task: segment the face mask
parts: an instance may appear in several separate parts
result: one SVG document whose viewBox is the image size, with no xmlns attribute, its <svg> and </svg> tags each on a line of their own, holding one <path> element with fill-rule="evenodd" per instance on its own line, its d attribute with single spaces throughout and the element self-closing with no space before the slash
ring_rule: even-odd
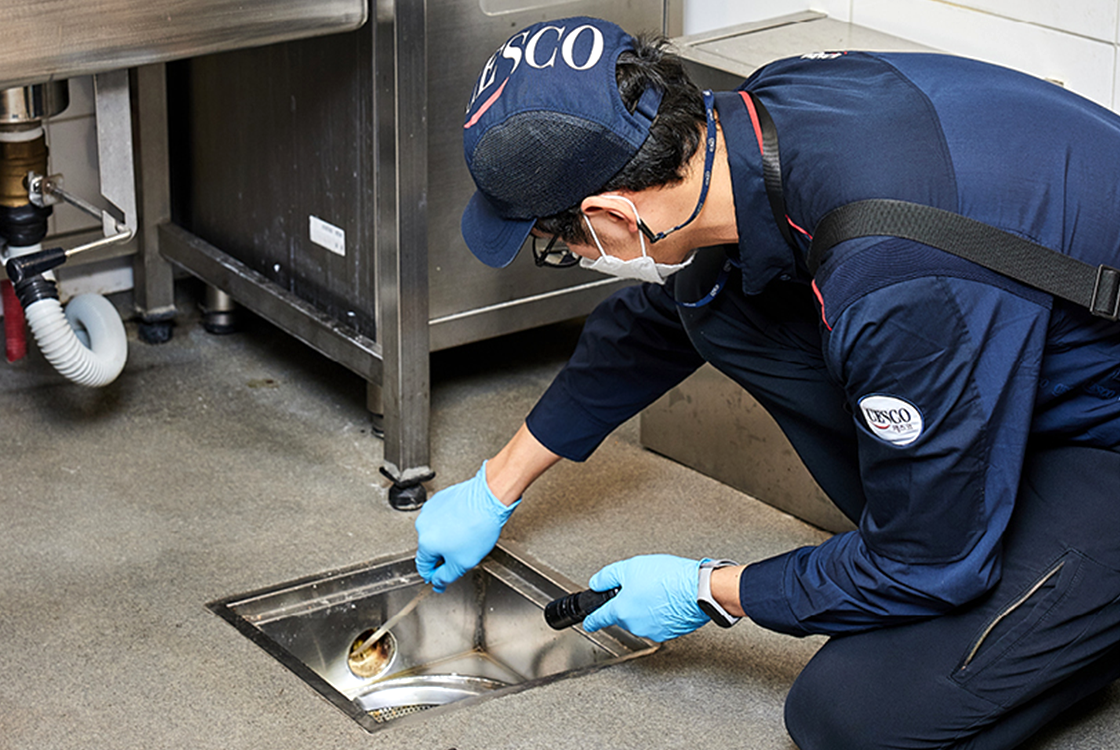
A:
<svg viewBox="0 0 1120 750">
<path fill-rule="evenodd" d="M 584 213 L 583 218 L 600 252 L 600 257 L 594 260 L 583 258 L 579 261 L 581 267 L 620 278 L 637 280 L 662 285 L 673 274 L 685 267 L 692 261 L 694 254 L 680 264 L 670 264 L 656 263 L 647 253 L 644 237 L 639 231 L 642 255 L 636 258 L 625 260 L 607 254 L 587 216 Z M 628 199 L 622 196 L 607 196 L 627 202 L 638 218 L 636 206 Z"/>
</svg>

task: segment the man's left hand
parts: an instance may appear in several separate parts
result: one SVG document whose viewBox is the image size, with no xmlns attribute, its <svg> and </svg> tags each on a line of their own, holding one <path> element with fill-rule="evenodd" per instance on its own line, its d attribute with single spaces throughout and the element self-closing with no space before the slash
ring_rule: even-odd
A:
<svg viewBox="0 0 1120 750">
<path fill-rule="evenodd" d="M 612 625 L 618 625 L 635 635 L 660 642 L 692 632 L 709 621 L 709 617 L 702 612 L 697 603 L 699 568 L 701 561 L 661 554 L 639 556 L 608 565 L 590 579 L 590 588 L 599 592 L 620 586 L 619 594 L 588 616 L 583 623 L 584 629 L 590 632 Z"/>
</svg>

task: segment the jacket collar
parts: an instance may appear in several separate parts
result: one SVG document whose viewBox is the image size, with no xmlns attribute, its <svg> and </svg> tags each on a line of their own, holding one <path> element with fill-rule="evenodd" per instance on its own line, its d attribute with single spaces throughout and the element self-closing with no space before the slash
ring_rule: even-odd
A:
<svg viewBox="0 0 1120 750">
<path fill-rule="evenodd" d="M 743 292 L 748 295 L 759 294 L 773 279 L 794 279 L 798 274 L 794 252 L 788 245 L 777 228 L 765 189 L 760 144 L 746 106 L 738 92 L 720 92 L 715 94 L 715 103 L 727 148 L 739 237 L 738 248 L 738 259 L 742 272 Z"/>
</svg>

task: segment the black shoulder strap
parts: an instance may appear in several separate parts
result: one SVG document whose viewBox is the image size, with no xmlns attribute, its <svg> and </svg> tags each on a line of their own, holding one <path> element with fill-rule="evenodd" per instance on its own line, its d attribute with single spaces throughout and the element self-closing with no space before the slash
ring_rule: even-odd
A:
<svg viewBox="0 0 1120 750">
<path fill-rule="evenodd" d="M 779 231 L 789 246 L 796 249 L 796 245 L 790 228 L 785 204 L 780 162 L 780 151 L 776 127 L 769 113 L 760 100 L 752 92 L 745 92 L 749 96 L 757 114 L 762 137 L 762 164 L 765 187 L 774 218 Z"/>
<path fill-rule="evenodd" d="M 827 250 L 844 240 L 868 236 L 889 236 L 912 240 L 946 251 L 1015 280 L 1086 308 L 1094 315 L 1114 321 L 1120 320 L 1120 270 L 1104 265 L 1096 267 L 1038 244 L 959 214 L 928 206 L 897 200 L 873 199 L 854 202 L 835 209 L 824 216 L 815 228 L 807 264 L 811 274 L 815 275 Z"/>
<path fill-rule="evenodd" d="M 953 254 L 1015 280 L 1086 308 L 1094 315 L 1113 321 L 1120 319 L 1120 270 L 1102 264 L 1096 267 L 1038 244 L 959 214 L 920 204 L 888 199 L 871 199 L 844 205 L 826 214 L 814 230 L 807 263 L 810 274 L 815 276 L 826 251 L 844 240 L 867 236 L 890 236 L 917 241 Z M 782 236 L 792 248 L 797 248 L 790 229 L 784 197 L 777 130 L 768 111 L 753 93 L 747 92 L 757 113 L 762 137 L 762 162 L 765 186 L 773 215 Z"/>
</svg>

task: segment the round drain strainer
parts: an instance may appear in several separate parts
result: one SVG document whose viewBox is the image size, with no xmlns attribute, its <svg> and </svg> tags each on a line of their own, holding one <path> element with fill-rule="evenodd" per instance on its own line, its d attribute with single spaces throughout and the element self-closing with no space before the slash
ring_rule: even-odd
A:
<svg viewBox="0 0 1120 750">
<path fill-rule="evenodd" d="M 382 723 L 407 715 L 466 698 L 488 693 L 508 685 L 504 682 L 477 677 L 458 675 L 418 675 L 387 680 L 378 684 L 376 688 L 356 698 L 355 703 L 376 721 Z"/>
<path fill-rule="evenodd" d="M 421 712 L 427 709 L 435 707 L 435 704 L 429 705 L 415 705 L 399 707 L 393 707 L 372 710 L 366 713 L 377 723 L 382 724 L 409 715 Z"/>
<path fill-rule="evenodd" d="M 366 649 L 364 645 L 369 638 L 377 632 L 373 628 L 364 632 L 356 638 L 350 647 L 347 659 L 347 663 L 350 670 L 355 676 L 362 678 L 373 678 L 384 674 L 392 663 L 397 651 L 397 641 L 391 632 L 387 632 L 374 644 Z"/>
</svg>

